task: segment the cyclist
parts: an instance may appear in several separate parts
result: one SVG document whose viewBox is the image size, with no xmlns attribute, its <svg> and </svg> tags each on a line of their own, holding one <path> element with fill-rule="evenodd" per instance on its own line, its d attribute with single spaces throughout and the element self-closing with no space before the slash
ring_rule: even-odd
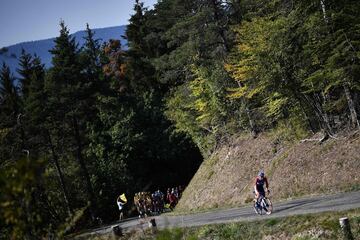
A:
<svg viewBox="0 0 360 240">
<path fill-rule="evenodd" d="M 268 194 L 270 192 L 269 190 L 269 186 L 268 181 L 263 170 L 261 170 L 258 174 L 258 175 L 255 180 L 254 186 L 254 190 L 256 199 L 253 200 L 256 201 L 256 204 L 258 207 L 259 203 L 258 201 L 260 196 L 261 196 L 265 197 L 265 193 L 264 184 L 265 186 Z"/>
<path fill-rule="evenodd" d="M 117 199 L 117 203 L 120 213 L 119 220 L 123 220 L 124 215 L 123 214 L 123 209 L 124 205 L 128 202 L 127 201 L 125 194 L 121 194 Z"/>
</svg>

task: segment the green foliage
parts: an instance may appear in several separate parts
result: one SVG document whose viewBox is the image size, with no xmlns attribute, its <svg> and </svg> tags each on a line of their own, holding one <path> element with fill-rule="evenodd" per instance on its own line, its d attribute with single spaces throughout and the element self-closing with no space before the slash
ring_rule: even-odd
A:
<svg viewBox="0 0 360 240">
<path fill-rule="evenodd" d="M 22 49 L 22 52 L 19 61 L 20 70 L 19 68 L 17 71 L 20 74 L 21 78 L 19 79 L 21 83 L 22 93 L 25 99 L 27 97 L 29 90 L 30 81 L 33 73 L 32 64 L 32 57 L 30 54 L 26 53 L 24 49 Z"/>
<path fill-rule="evenodd" d="M 182 134 L 175 134 L 170 122 L 164 117 L 164 95 L 168 89 L 156 82 L 154 68 L 146 58 L 150 54 L 158 54 L 159 49 L 150 49 L 143 37 L 149 33 L 143 26 L 143 33 L 130 30 L 138 23 L 145 23 L 141 12 L 146 9 L 137 8 L 140 20 L 132 18 L 128 33 L 130 48 L 126 54 L 121 48 L 120 41 L 114 40 L 100 46 L 88 25 L 86 30 L 85 45 L 80 49 L 62 21 L 60 25 L 60 34 L 55 40 L 55 45 L 51 52 L 53 56 L 51 69 L 45 70 L 38 57 L 23 52 L 18 72 L 21 76 L 21 95 L 13 84 L 13 78 L 8 67 L 4 65 L 1 71 L 0 94 L 0 142 L 1 162 L 0 167 L 4 179 L 20 168 L 24 175 L 32 173 L 32 167 L 23 168 L 19 165 L 24 153 L 28 153 L 29 159 L 48 159 L 41 164 L 42 174 L 37 178 L 27 179 L 29 186 L 19 177 L 1 185 L 2 199 L 7 205 L 6 216 L 0 219 L 6 226 L 1 233 L 7 236 L 13 233 L 25 238 L 46 236 L 46 231 L 59 231 L 62 235 L 96 224 L 95 217 L 100 217 L 106 223 L 118 218 L 116 200 L 120 191 L 130 195 L 147 187 L 155 189 L 187 184 L 200 162 L 201 156 L 198 150 L 188 137 Z M 20 183 L 29 188 L 30 196 L 11 186 Z M 14 205 L 23 202 L 22 198 L 26 198 L 23 203 L 34 206 L 27 209 L 18 210 Z M 134 210 L 129 202 L 129 213 Z M 37 197 L 37 203 L 33 203 L 33 196 Z M 86 211 L 81 210 L 87 205 Z"/>
<path fill-rule="evenodd" d="M 357 36 L 357 20 L 345 16 L 353 14 L 348 7 L 351 6 L 358 10 L 359 5 L 348 2 L 341 4 L 327 1 L 323 9 L 314 2 L 294 4 L 292 8 L 287 8 L 286 5 L 273 8 L 269 2 L 266 15 L 262 10 L 256 10 L 246 3 L 244 5 L 248 12 L 246 16 L 249 20 L 235 26 L 234 29 L 237 34 L 237 43 L 225 66 L 239 86 L 229 89 L 229 99 L 239 99 L 242 104 L 246 104 L 253 112 L 253 116 L 259 115 L 269 118 L 265 123 L 273 124 L 262 126 L 261 120 L 255 119 L 262 128 L 269 128 L 281 121 L 289 118 L 296 122 L 306 119 L 306 124 L 302 124 L 303 131 L 307 129 L 316 131 L 319 127 L 331 132 L 335 126 L 330 115 L 346 115 L 350 117 L 346 109 L 350 109 L 352 113 L 352 121 L 357 110 L 351 107 L 351 101 L 354 91 L 344 98 L 343 87 L 349 85 L 353 88 L 357 85 L 346 74 L 342 65 L 349 67 L 347 73 L 350 73 L 357 68 L 357 58 L 354 54 L 358 51 L 350 36 Z M 342 16 L 342 20 L 337 18 L 338 14 Z M 343 26 L 348 26 L 346 32 Z M 299 120 L 295 119 L 298 114 Z"/>
<path fill-rule="evenodd" d="M 0 84 L 1 118 L 1 122 L 2 126 L 13 126 L 20 109 L 20 103 L 18 93 L 16 88 L 14 85 L 14 78 L 10 71 L 10 69 L 4 62 L 0 72 Z"/>
<path fill-rule="evenodd" d="M 165 91 L 167 109 L 166 116 L 175 124 L 177 133 L 185 133 L 194 140 L 205 155 L 214 148 L 221 137 L 218 130 L 220 126 L 224 126 L 228 105 L 225 95 L 225 88 L 229 86 L 228 75 L 224 70 L 222 63 L 231 45 L 231 39 L 226 18 L 226 6 L 217 1 L 206 2 L 194 1 L 181 1 L 171 0 L 158 3 L 155 9 L 144 14 L 145 18 L 152 25 L 147 27 L 157 34 L 147 33 L 144 39 L 150 39 L 149 43 L 158 42 L 157 49 L 146 55 L 151 59 L 150 63 L 155 67 L 157 81 L 161 83 L 161 89 Z M 164 34 L 159 39 L 159 32 Z M 167 19 L 166 23 L 162 19 Z"/>
<path fill-rule="evenodd" d="M 165 240 L 169 239 L 174 240 L 179 240 L 184 238 L 184 235 L 183 230 L 179 229 L 175 229 L 171 231 L 167 230 L 161 231 L 156 237 L 157 240 Z"/>
<path fill-rule="evenodd" d="M 18 158 L 21 154 L 23 142 L 21 138 L 21 131 L 18 126 L 18 119 L 21 107 L 21 104 L 17 89 L 14 85 L 14 78 L 10 71 L 10 68 L 4 63 L 0 71 L 0 133 L 1 131 L 0 141 L 1 145 L 0 146 L 0 166 L 8 161 L 11 161 Z"/>
<path fill-rule="evenodd" d="M 44 234 L 48 227 L 47 222 L 48 217 L 44 211 L 38 198 L 41 194 L 41 189 L 44 166 L 44 160 L 31 159 L 27 158 L 18 160 L 17 163 L 12 166 L 7 167 L 1 171 L 0 178 L 1 196 L 0 194 L 1 208 L 1 213 L 0 218 L 8 228 L 9 232 L 9 238 L 14 239 L 33 239 Z"/>
<path fill-rule="evenodd" d="M 220 239 L 235 239 L 244 240 L 256 238 L 256 239 L 273 238 L 277 239 L 285 236 L 290 239 L 340 239 L 344 236 L 337 219 L 345 215 L 349 217 L 352 230 L 355 240 L 359 235 L 359 210 L 353 210 L 339 213 L 325 213 L 309 215 L 300 215 L 291 217 L 279 218 L 257 221 L 244 222 L 224 224 L 218 224 L 201 226 L 197 227 L 177 229 L 169 229 L 161 230 L 155 234 L 146 234 L 145 236 L 138 238 L 131 238 L 134 239 Z"/>
<path fill-rule="evenodd" d="M 192 68 L 193 74 L 193 80 L 179 86 L 170 96 L 167 100 L 167 109 L 166 113 L 167 117 L 175 123 L 176 131 L 183 132 L 190 136 L 193 140 L 204 152 L 206 155 L 206 150 L 211 149 L 215 144 L 215 138 L 218 134 L 218 130 L 224 122 L 224 118 L 226 113 L 220 97 L 222 93 L 216 88 L 211 80 L 211 76 L 207 69 L 202 67 L 196 68 L 193 64 Z M 216 71 L 211 74 L 215 75 Z"/>
<path fill-rule="evenodd" d="M 242 1 L 162 0 L 149 11 L 140 1 L 136 1 L 126 34 L 129 48 L 125 51 L 118 40 L 112 40 L 101 46 L 87 24 L 85 45 L 80 49 L 64 23 L 60 22 L 60 33 L 52 50 L 52 67 L 46 71 L 39 58 L 23 52 L 20 58 L 20 91 L 14 84 L 14 80 L 8 67 L 4 64 L 0 72 L 0 132 L 1 176 L 11 176 L 9 183 L 3 181 L 1 186 L 7 191 L 4 202 L 10 202 L 8 218 L 1 218 L 1 223 L 11 220 L 18 228 L 7 225 L 5 235 L 15 231 L 25 235 L 26 219 L 34 224 L 33 234 L 42 233 L 52 224 L 54 229 L 72 218 L 72 225 L 83 227 L 90 225 L 97 215 L 109 222 L 117 217 L 115 199 L 120 192 L 131 194 L 146 187 L 155 188 L 187 184 L 198 167 L 203 156 L 209 156 L 218 147 L 239 132 L 250 132 L 255 136 L 260 131 L 271 131 L 275 138 L 291 141 L 302 138 L 310 132 L 322 130 L 332 134 L 349 124 L 359 127 L 360 67 L 359 63 L 360 4 L 355 1 L 315 1 L 246 0 Z M 231 226 L 204 231 L 206 236 L 217 231 L 224 238 L 240 238 L 248 234 L 259 234 L 245 226 Z M 32 208 L 17 211 L 14 203 L 32 204 L 32 193 L 42 196 Z M 27 179 L 28 183 L 13 171 L 23 171 L 24 178 L 37 169 L 36 164 L 47 174 Z M 28 149 L 31 159 L 48 159 L 44 162 L 21 160 Z M 83 217 L 77 218 L 75 213 L 89 205 Z M 30 193 L 19 190 L 16 184 L 29 188 Z M 165 233 L 175 239 L 180 237 L 180 233 Z"/>
</svg>

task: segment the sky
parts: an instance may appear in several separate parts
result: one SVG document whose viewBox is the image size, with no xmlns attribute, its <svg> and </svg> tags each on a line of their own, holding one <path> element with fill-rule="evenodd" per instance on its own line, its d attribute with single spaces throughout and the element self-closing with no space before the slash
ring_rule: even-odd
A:
<svg viewBox="0 0 360 240">
<path fill-rule="evenodd" d="M 130 16 L 133 12 L 133 7 L 136 0 L 0 0 L 0 48 L 22 42 L 51 38 L 57 36 L 59 32 L 59 23 L 61 19 L 64 20 L 70 31 L 72 33 L 85 29 L 87 22 L 92 29 L 124 25 L 126 25 Z M 142 0 L 145 7 L 152 7 L 158 0 Z"/>
</svg>

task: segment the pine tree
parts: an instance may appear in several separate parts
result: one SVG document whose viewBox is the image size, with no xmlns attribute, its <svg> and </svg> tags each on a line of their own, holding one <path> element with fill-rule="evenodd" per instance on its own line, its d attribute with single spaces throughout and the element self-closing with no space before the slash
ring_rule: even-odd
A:
<svg viewBox="0 0 360 240">
<path fill-rule="evenodd" d="M 344 1 L 340 3 L 334 2 L 322 1 L 322 7 L 324 14 L 324 21 L 330 24 L 330 30 L 329 37 L 333 39 L 331 46 L 332 51 L 326 63 L 325 69 L 329 72 L 334 73 L 329 77 L 331 84 L 327 88 L 339 87 L 343 89 L 346 98 L 350 121 L 353 127 L 360 129 L 359 117 L 353 95 L 358 90 L 359 86 L 358 76 L 360 71 L 360 60 L 358 54 L 357 54 L 360 48 L 360 45 L 358 40 L 360 32 L 359 23 L 360 25 L 359 16 L 360 4 L 352 1 Z M 332 9 L 329 11 L 325 11 L 329 5 Z"/>
<path fill-rule="evenodd" d="M 170 69 L 167 67 L 176 64 L 177 59 L 171 59 L 171 63 L 161 56 L 168 56 L 177 46 L 169 41 L 170 33 L 168 30 L 181 19 L 185 17 L 184 13 L 189 14 L 188 7 L 194 5 L 193 1 L 185 1 L 170 0 L 157 3 L 154 10 L 148 10 L 144 8 L 142 4 L 137 1 L 134 8 L 134 14 L 130 19 L 130 23 L 126 33 L 129 45 L 125 60 L 125 80 L 129 82 L 129 87 L 127 92 L 121 94 L 121 97 L 128 97 L 127 101 L 131 102 L 131 115 L 135 128 L 129 133 L 137 135 L 136 141 L 131 144 L 132 150 L 127 161 L 128 167 L 135 179 L 139 179 L 139 186 L 147 184 L 146 179 L 162 169 L 167 173 L 157 177 L 156 183 L 163 185 L 167 176 L 177 176 L 176 166 L 189 163 L 193 157 L 190 157 L 188 161 L 178 160 L 177 155 L 181 147 L 192 149 L 189 139 L 182 134 L 178 134 L 175 138 L 171 134 L 172 129 L 171 124 L 164 116 L 164 112 L 166 107 L 164 103 L 164 96 L 168 94 L 171 87 L 182 81 L 183 71 L 186 67 L 183 65 L 180 70 L 174 67 Z M 181 60 L 187 60 L 192 59 L 184 54 L 185 58 Z M 139 164 L 145 167 L 138 168 Z M 178 178 L 171 177 L 174 181 Z M 175 78 L 179 81 L 174 83 Z M 195 161 L 193 167 L 198 163 Z M 194 156 L 199 157 L 195 153 Z M 181 53 L 180 48 L 178 53 Z"/>
<path fill-rule="evenodd" d="M 30 82 L 33 74 L 32 63 L 33 60 L 31 55 L 28 52 L 27 54 L 23 48 L 21 54 L 19 61 L 19 66 L 21 67 L 17 69 L 17 73 L 18 72 L 20 76 L 19 80 L 21 85 L 21 91 L 23 100 L 24 99 L 26 99 L 29 93 L 29 85 L 32 83 Z"/>
<path fill-rule="evenodd" d="M 254 1 L 254 2 L 243 5 L 245 10 L 244 21 L 234 28 L 237 34 L 237 44 L 229 58 L 226 67 L 238 85 L 236 88 L 229 88 L 229 97 L 232 99 L 239 99 L 241 104 L 239 109 L 243 108 L 244 114 L 240 114 L 240 123 L 245 121 L 241 119 L 247 119 L 250 129 L 259 128 L 264 131 L 267 128 L 271 128 L 278 124 L 285 124 L 296 131 L 303 131 L 309 128 L 316 132 L 316 124 L 314 121 L 312 109 L 305 102 L 306 96 L 301 92 L 302 88 L 302 79 L 298 77 L 302 62 L 301 55 L 303 37 L 297 30 L 302 24 L 303 19 L 285 2 L 281 5 L 274 8 L 275 3 L 271 2 L 267 3 L 260 8 L 255 7 L 262 1 Z M 280 13 L 275 11 L 278 8 L 283 9 Z M 246 20 L 250 17 L 251 21 Z"/>
<path fill-rule="evenodd" d="M 149 60 L 151 56 L 152 49 L 149 48 L 149 45 L 146 39 L 147 34 L 151 32 L 151 28 L 149 28 L 147 17 L 147 10 L 139 0 L 136 0 L 134 7 L 135 13 L 131 16 L 129 20 L 129 24 L 126 30 L 126 39 L 128 40 L 128 44 L 129 48 L 127 52 L 128 58 L 126 68 L 128 79 L 132 79 L 129 83 L 131 90 L 140 92 L 145 91 L 150 88 L 157 88 L 156 84 L 153 78 L 155 73 L 154 69 Z"/>
<path fill-rule="evenodd" d="M 20 113 L 21 104 L 17 89 L 14 85 L 14 81 L 15 79 L 11 73 L 10 69 L 4 62 L 0 71 L 0 136 L 1 146 L 0 150 L 1 158 L 1 164 L 8 160 L 17 158 L 22 155 L 22 150 L 23 144 L 20 133 L 18 124 Z"/>
<path fill-rule="evenodd" d="M 71 37 L 67 28 L 63 22 L 60 22 L 60 36 L 55 39 L 55 44 L 54 48 L 50 50 L 53 56 L 52 60 L 53 66 L 50 70 L 48 81 L 46 83 L 49 102 L 49 108 L 52 113 L 49 117 L 51 127 L 49 135 L 56 133 L 61 134 L 56 137 L 69 139 L 68 145 L 61 147 L 66 147 L 70 153 L 74 153 L 74 158 L 77 160 L 81 170 L 81 175 L 85 181 L 85 187 L 90 205 L 90 211 L 92 220 L 96 219 L 96 200 L 84 154 L 85 134 L 85 130 L 86 122 L 90 116 L 86 116 L 87 98 L 87 80 L 82 73 L 82 66 L 79 61 L 79 50 L 74 37 Z"/>
<path fill-rule="evenodd" d="M 203 113 L 213 118 L 207 122 L 212 122 L 211 127 L 207 130 L 203 129 L 204 133 L 199 135 L 204 136 L 215 134 L 216 131 L 207 131 L 212 128 L 217 128 L 224 123 L 226 114 L 227 102 L 225 95 L 225 90 L 228 83 L 228 75 L 224 70 L 222 62 L 230 49 L 232 42 L 229 36 L 229 31 L 226 13 L 226 6 L 219 1 L 184 1 L 171 0 L 159 2 L 153 11 L 149 11 L 142 15 L 138 14 L 137 16 L 142 16 L 145 21 L 143 24 L 149 32 L 141 31 L 145 36 L 140 44 L 142 51 L 147 57 L 146 59 L 150 58 L 150 62 L 156 69 L 156 80 L 161 83 L 161 88 L 166 95 L 172 87 L 171 98 L 179 98 L 175 94 L 181 94 L 183 87 L 187 88 L 191 81 L 196 81 L 196 75 L 193 70 L 201 68 L 202 76 L 205 80 L 209 90 L 206 101 L 212 102 L 213 106 L 211 112 Z M 168 110 L 168 117 L 172 120 L 171 114 L 176 114 L 176 109 Z M 141 74 L 144 76 L 155 76 L 150 71 L 146 74 Z M 154 43 L 158 44 L 149 50 L 147 46 L 153 46 Z M 175 86 L 179 86 L 179 91 L 175 91 Z M 191 125 L 197 125 L 200 123 L 195 121 Z M 181 83 L 188 86 L 180 87 Z M 188 109 L 184 103 L 183 109 Z M 194 126 L 194 128 L 203 128 L 200 126 Z M 169 19 L 169 21 L 164 21 L 164 19 Z M 207 142 L 203 138 L 202 142 Z M 152 24 L 147 25 L 148 21 Z M 166 101 L 171 102 L 170 98 Z"/>
<path fill-rule="evenodd" d="M 16 124 L 16 120 L 20 110 L 19 102 L 19 98 L 16 87 L 14 85 L 14 80 L 15 80 L 10 71 L 10 69 L 4 62 L 0 72 L 0 94 L 1 112 L 2 120 L 1 122 L 3 126 L 12 126 Z"/>
<path fill-rule="evenodd" d="M 358 34 L 356 13 L 359 5 L 351 1 L 338 2 L 332 1 L 317 1 L 310 4 L 303 3 L 302 8 L 307 10 L 308 15 L 304 25 L 304 31 L 309 37 L 309 41 L 305 44 L 304 58 L 313 60 L 305 65 L 306 72 L 304 84 L 308 89 L 308 93 L 312 94 L 311 98 L 315 111 L 330 131 L 330 133 L 334 131 L 335 126 L 334 119 L 336 117 L 341 119 L 348 118 L 354 127 L 358 127 L 357 112 L 353 99 L 356 94 L 356 81 L 353 74 L 357 72 L 357 58 L 355 53 L 358 47 L 356 39 Z"/>
</svg>

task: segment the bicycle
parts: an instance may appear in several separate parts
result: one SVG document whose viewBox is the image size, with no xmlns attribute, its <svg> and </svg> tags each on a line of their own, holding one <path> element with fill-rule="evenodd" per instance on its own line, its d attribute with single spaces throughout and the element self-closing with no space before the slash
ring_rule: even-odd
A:
<svg viewBox="0 0 360 240">
<path fill-rule="evenodd" d="M 261 194 L 260 195 L 258 200 L 257 202 L 255 198 L 254 201 L 254 205 L 253 207 L 256 214 L 262 215 L 264 210 L 265 214 L 269 215 L 271 214 L 273 210 L 273 206 L 271 200 L 265 196 Z"/>
</svg>

